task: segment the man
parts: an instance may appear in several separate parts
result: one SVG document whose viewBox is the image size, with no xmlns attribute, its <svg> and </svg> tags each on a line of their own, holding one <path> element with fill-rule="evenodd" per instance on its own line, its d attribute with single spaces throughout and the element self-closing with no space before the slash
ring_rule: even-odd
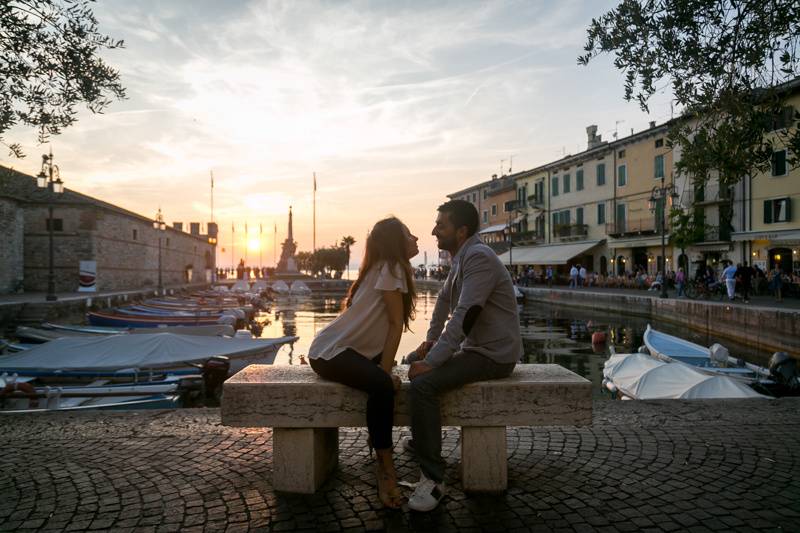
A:
<svg viewBox="0 0 800 533">
<path fill-rule="evenodd" d="M 737 266 L 730 262 L 727 266 L 722 273 L 722 280 L 724 280 L 726 287 L 729 301 L 733 302 L 735 298 L 736 278 Z"/>
<path fill-rule="evenodd" d="M 408 358 L 415 359 L 409 368 L 410 387 L 408 396 L 411 416 L 412 441 L 404 444 L 413 450 L 421 467 L 422 475 L 409 501 L 409 508 L 419 511 L 429 511 L 435 508 L 445 492 L 444 479 L 445 463 L 441 456 L 441 430 L 440 397 L 445 392 L 475 381 L 504 378 L 510 375 L 523 352 L 515 294 L 509 273 L 492 249 L 481 242 L 476 234 L 479 224 L 478 212 L 470 202 L 453 200 L 439 206 L 436 224 L 432 232 L 439 248 L 451 253 L 452 267 L 438 296 L 425 341 Z"/>
<path fill-rule="evenodd" d="M 575 288 L 577 285 L 577 280 L 579 272 L 577 266 L 573 264 L 569 272 L 570 280 L 569 284 L 569 288 Z"/>
<path fill-rule="evenodd" d="M 740 268 L 737 269 L 736 274 L 736 278 L 739 282 L 741 286 L 742 296 L 744 303 L 749 303 L 749 295 L 751 291 L 751 283 L 754 273 L 753 269 L 752 269 L 745 260 Z"/>
<path fill-rule="evenodd" d="M 548 288 L 552 287 L 554 275 L 553 277 L 553 271 L 552 266 L 547 265 L 546 270 L 545 277 Z"/>
<path fill-rule="evenodd" d="M 586 286 L 587 282 L 587 277 L 588 275 L 587 270 L 583 265 L 579 265 L 578 284 L 579 287 Z"/>
</svg>

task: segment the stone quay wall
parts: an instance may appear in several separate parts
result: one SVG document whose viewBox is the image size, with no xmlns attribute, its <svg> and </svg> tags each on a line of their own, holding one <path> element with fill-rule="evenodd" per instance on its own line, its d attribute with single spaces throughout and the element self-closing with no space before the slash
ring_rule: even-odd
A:
<svg viewBox="0 0 800 533">
<path fill-rule="evenodd" d="M 645 296 L 585 291 L 554 290 L 543 288 L 521 288 L 527 298 L 556 305 L 589 309 L 598 309 L 649 318 L 655 327 L 663 321 L 687 327 L 707 334 L 712 333 L 716 336 L 726 338 L 768 352 L 785 351 L 795 355 L 800 354 L 800 311 L 748 306 L 670 298 L 664 299 Z"/>
<path fill-rule="evenodd" d="M 18 280 L 22 279 L 24 266 L 22 252 L 23 248 L 24 222 L 23 212 L 18 203 L 12 199 L 0 197 L 0 227 L 3 231 L 3 242 L 0 248 L 0 294 L 14 291 Z"/>
</svg>

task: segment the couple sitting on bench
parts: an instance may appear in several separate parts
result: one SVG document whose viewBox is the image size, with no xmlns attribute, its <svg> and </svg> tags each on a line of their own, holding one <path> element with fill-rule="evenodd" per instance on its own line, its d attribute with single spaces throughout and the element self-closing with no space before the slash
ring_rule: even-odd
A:
<svg viewBox="0 0 800 533">
<path fill-rule="evenodd" d="M 441 425 L 440 396 L 467 383 L 509 377 L 522 354 L 517 305 L 510 275 L 492 249 L 482 243 L 476 234 L 479 224 L 478 212 L 470 202 L 454 200 L 440 206 L 433 232 L 439 248 L 451 253 L 452 267 L 437 300 L 426 339 L 409 357 L 409 400 L 412 440 L 404 442 L 404 448 L 413 451 L 421 469 L 421 477 L 408 501 L 412 510 L 431 511 L 445 494 L 445 463 L 441 456 Z M 398 218 L 388 218 L 375 224 L 367 239 L 365 255 L 358 276 L 347 298 L 345 311 L 317 335 L 309 349 L 309 362 L 314 371 L 322 377 L 366 392 L 368 396 L 366 413 L 370 447 L 375 450 L 375 463 L 379 498 L 386 507 L 398 508 L 405 502 L 398 485 L 392 456 L 395 395 L 401 380 L 392 370 L 401 335 L 414 314 L 416 296 L 410 259 L 418 253 L 417 239 Z"/>
</svg>

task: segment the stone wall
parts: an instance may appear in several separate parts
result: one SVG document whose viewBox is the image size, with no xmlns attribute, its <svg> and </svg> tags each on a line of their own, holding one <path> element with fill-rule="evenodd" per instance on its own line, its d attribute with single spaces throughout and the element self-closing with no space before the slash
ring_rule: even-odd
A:
<svg viewBox="0 0 800 533">
<path fill-rule="evenodd" d="M 54 232 L 54 269 L 57 292 L 72 292 L 77 290 L 79 281 L 79 261 L 97 261 L 97 291 L 130 290 L 157 286 L 158 278 L 159 233 L 153 227 L 149 219 L 89 204 L 56 204 L 52 218 L 62 220 L 63 230 Z M 212 267 L 213 248 L 205 239 L 169 228 L 161 233 L 162 255 L 162 280 L 164 287 L 194 282 L 203 282 L 206 277 L 206 269 Z M 47 206 L 33 203 L 25 208 L 25 291 L 43 291 L 47 289 L 48 257 Z M 192 279 L 188 280 L 188 270 L 192 271 Z"/>
<path fill-rule="evenodd" d="M 17 280 L 23 278 L 23 233 L 24 223 L 23 212 L 18 203 L 12 199 L 0 198 L 0 234 L 2 238 L 2 244 L 0 248 L 0 294 L 10 292 L 16 288 Z"/>
<path fill-rule="evenodd" d="M 672 298 L 666 299 L 626 294 L 583 291 L 555 290 L 541 288 L 519 288 L 526 294 L 526 298 L 563 306 L 591 309 L 599 309 L 648 318 L 656 329 L 661 321 L 680 325 L 705 333 L 732 340 L 758 349 L 765 352 L 785 351 L 797 357 L 800 353 L 800 311 L 727 304 L 723 302 L 709 302 Z"/>
</svg>

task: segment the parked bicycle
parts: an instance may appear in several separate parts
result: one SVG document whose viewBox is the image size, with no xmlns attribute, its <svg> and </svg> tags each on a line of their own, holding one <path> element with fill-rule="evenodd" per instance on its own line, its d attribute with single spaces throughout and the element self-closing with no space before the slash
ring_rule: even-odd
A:
<svg viewBox="0 0 800 533">
<path fill-rule="evenodd" d="M 715 282 L 710 285 L 706 285 L 705 281 L 693 281 L 695 282 L 688 283 L 684 291 L 687 298 L 693 299 L 716 300 L 722 301 L 727 298 L 727 293 L 725 285 L 719 282 Z"/>
</svg>

